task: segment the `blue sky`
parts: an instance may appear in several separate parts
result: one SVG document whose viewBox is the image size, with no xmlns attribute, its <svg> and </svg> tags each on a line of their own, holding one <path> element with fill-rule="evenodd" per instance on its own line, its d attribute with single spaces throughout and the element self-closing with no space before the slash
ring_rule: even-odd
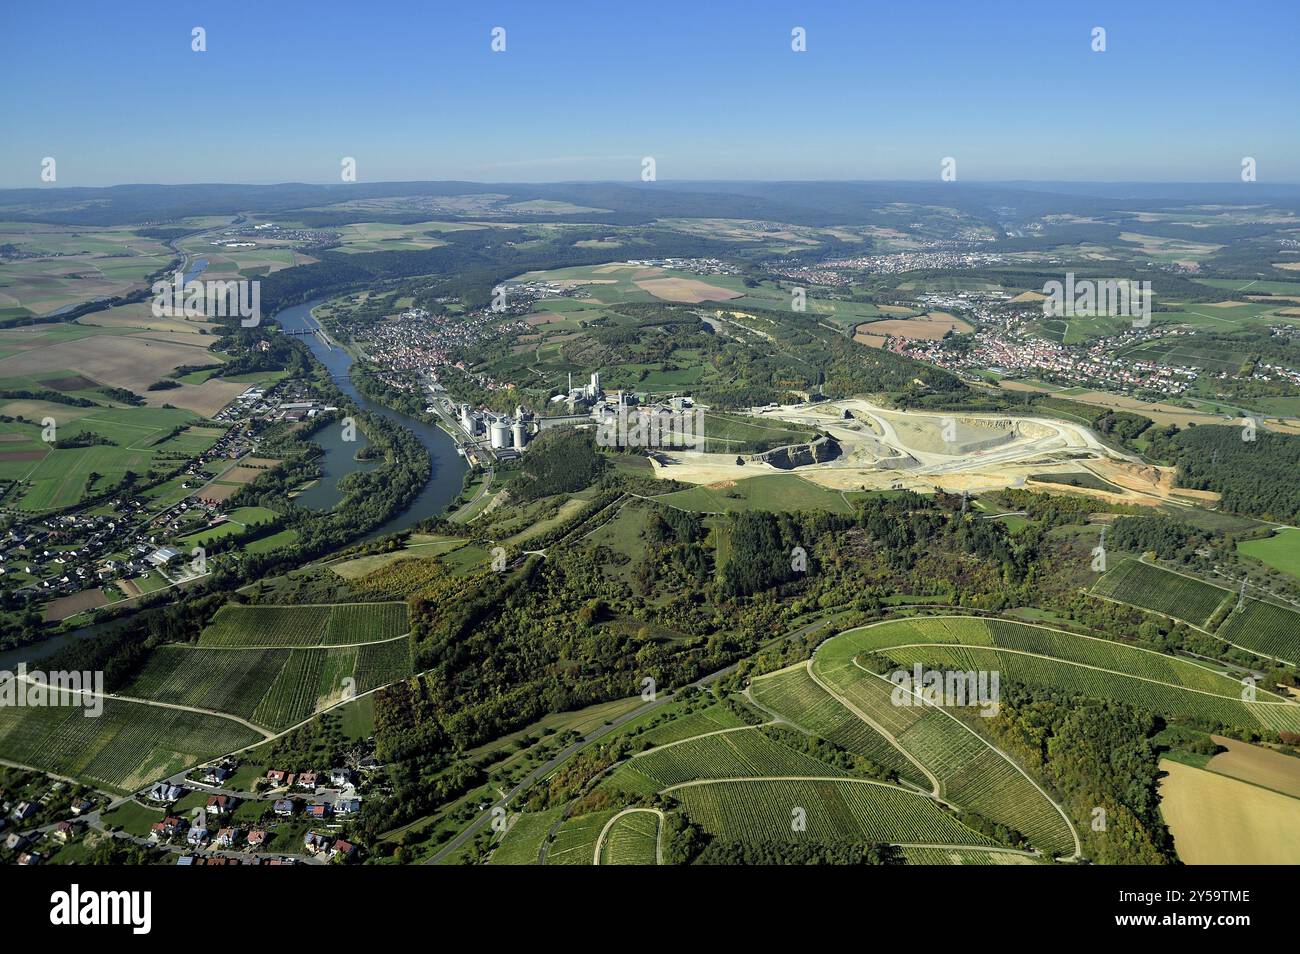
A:
<svg viewBox="0 0 1300 954">
<path fill-rule="evenodd" d="M 530 3 L 351 2 L 67 3 L 7 3 L 0 18 L 0 186 L 38 186 L 41 158 L 56 157 L 59 186 L 126 183 L 338 181 L 340 158 L 353 156 L 362 181 L 433 179 L 512 181 L 637 179 L 642 155 L 655 156 L 659 179 L 936 179 L 942 156 L 956 157 L 959 179 L 1222 181 L 1237 179 L 1243 155 L 1256 157 L 1260 182 L 1300 182 L 1299 2 L 1079 2 L 770 2 Z M 207 53 L 189 49 L 193 26 L 207 29 Z M 790 30 L 805 27 L 808 51 L 791 52 Z M 505 27 L 507 51 L 490 52 L 490 30 Z M 1094 26 L 1106 28 L 1107 52 L 1091 52 Z"/>
</svg>

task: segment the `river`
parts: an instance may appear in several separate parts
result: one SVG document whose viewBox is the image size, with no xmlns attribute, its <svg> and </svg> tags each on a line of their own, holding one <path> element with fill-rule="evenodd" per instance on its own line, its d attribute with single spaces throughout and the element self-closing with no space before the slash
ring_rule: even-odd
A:
<svg viewBox="0 0 1300 954">
<path fill-rule="evenodd" d="M 343 348 L 331 348 L 318 335 L 302 336 L 314 355 L 329 371 L 336 385 L 364 410 L 387 417 L 412 431 L 429 454 L 432 467 L 430 479 L 411 505 L 363 538 L 368 540 L 381 535 L 408 528 L 423 519 L 440 514 L 460 492 L 468 465 L 457 453 L 455 443 L 445 431 L 373 402 L 359 393 L 348 376 L 352 358 Z M 322 479 L 297 498 L 298 504 L 315 509 L 326 509 L 340 500 L 337 484 L 342 477 L 355 470 L 377 466 L 377 462 L 357 462 L 354 455 L 364 444 L 364 435 L 358 433 L 356 442 L 343 442 L 338 428 L 327 433 L 317 433 L 312 439 L 325 450 L 321 461 Z M 71 643 L 104 630 L 111 623 L 83 627 L 39 642 L 0 653 L 0 671 L 13 671 L 21 661 L 31 664 Z M 283 310 L 274 318 L 287 330 L 321 327 L 310 312 L 323 298 Z"/>
<path fill-rule="evenodd" d="M 326 367 L 336 385 L 365 411 L 386 417 L 412 431 L 428 452 L 432 467 L 431 476 L 422 491 L 408 508 L 368 534 L 366 539 L 408 528 L 423 519 L 440 514 L 460 492 L 468 465 L 457 453 L 454 440 L 440 428 L 378 404 L 359 393 L 348 374 L 353 359 L 346 350 L 328 345 L 315 334 L 302 337 L 317 360 Z M 320 464 L 325 477 L 296 500 L 305 507 L 320 508 L 332 506 L 338 501 L 337 482 L 344 475 L 367 465 L 357 462 L 354 456 L 359 443 L 346 443 L 323 433 L 313 437 L 326 452 Z M 311 314 L 311 309 L 326 299 L 318 299 L 282 310 L 274 319 L 286 330 L 318 329 L 320 325 Z"/>
</svg>

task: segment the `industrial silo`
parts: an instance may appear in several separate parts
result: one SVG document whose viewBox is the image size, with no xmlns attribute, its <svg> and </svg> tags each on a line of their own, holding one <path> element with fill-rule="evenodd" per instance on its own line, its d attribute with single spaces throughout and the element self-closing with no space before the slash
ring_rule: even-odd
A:
<svg viewBox="0 0 1300 954">
<path fill-rule="evenodd" d="M 510 440 L 510 426 L 503 420 L 495 420 L 489 425 L 490 446 L 494 449 L 503 449 L 509 446 Z"/>
</svg>

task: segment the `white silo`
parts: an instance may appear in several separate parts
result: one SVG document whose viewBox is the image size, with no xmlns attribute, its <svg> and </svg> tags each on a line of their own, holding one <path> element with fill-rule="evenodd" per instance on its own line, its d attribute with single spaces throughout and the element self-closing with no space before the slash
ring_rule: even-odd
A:
<svg viewBox="0 0 1300 954">
<path fill-rule="evenodd" d="M 510 426 L 503 420 L 495 420 L 489 425 L 490 446 L 494 449 L 503 449 L 509 446 L 510 436 Z"/>
<path fill-rule="evenodd" d="M 512 444 L 514 448 L 521 450 L 524 448 L 527 438 L 525 421 L 520 417 L 515 420 L 511 426 Z"/>
</svg>

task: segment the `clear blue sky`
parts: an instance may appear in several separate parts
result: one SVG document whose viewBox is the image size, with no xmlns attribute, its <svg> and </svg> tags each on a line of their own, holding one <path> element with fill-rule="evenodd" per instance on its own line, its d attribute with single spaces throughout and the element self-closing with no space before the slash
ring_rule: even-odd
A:
<svg viewBox="0 0 1300 954">
<path fill-rule="evenodd" d="M 38 186 L 41 158 L 57 158 L 59 186 L 126 183 L 337 181 L 341 156 L 356 157 L 359 180 L 459 179 L 521 181 L 638 178 L 642 155 L 656 157 L 659 179 L 932 179 L 941 157 L 954 156 L 960 180 L 1043 179 L 1225 181 L 1237 178 L 1242 156 L 1256 157 L 1260 182 L 1300 182 L 1300 4 L 1295 1 L 957 2 L 950 0 L 823 2 L 573 2 L 483 3 L 242 0 L 217 4 L 53 1 L 5 3 L 0 19 L 0 186 Z M 208 52 L 191 52 L 190 30 L 206 27 Z M 507 52 L 488 49 L 494 25 L 507 29 Z M 807 29 L 808 52 L 791 52 L 790 30 Z M 1107 29 L 1107 52 L 1090 50 L 1092 27 Z"/>
</svg>

